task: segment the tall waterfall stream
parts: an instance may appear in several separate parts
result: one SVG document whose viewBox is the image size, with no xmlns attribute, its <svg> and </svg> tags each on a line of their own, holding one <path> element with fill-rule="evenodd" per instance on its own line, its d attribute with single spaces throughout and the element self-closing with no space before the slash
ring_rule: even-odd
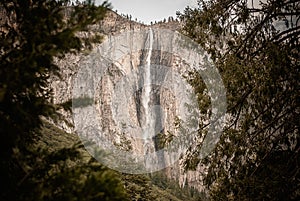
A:
<svg viewBox="0 0 300 201">
<path fill-rule="evenodd" d="M 153 142 L 149 141 L 155 134 L 155 130 L 154 125 L 155 127 L 155 121 L 153 117 L 150 105 L 151 97 L 151 58 L 152 54 L 153 38 L 153 32 L 151 28 L 150 27 L 148 37 L 149 47 L 147 55 L 145 72 L 144 79 L 144 95 L 142 101 L 143 106 L 145 110 L 145 117 L 143 129 L 143 135 L 142 133 L 145 145 L 144 143 L 145 150 L 143 151 L 148 152 L 147 147 L 152 146 L 149 144 Z"/>
</svg>

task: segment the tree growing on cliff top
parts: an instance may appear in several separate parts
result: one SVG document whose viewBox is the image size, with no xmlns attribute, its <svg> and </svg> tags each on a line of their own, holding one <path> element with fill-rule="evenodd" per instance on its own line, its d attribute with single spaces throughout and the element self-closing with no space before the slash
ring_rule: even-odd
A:
<svg viewBox="0 0 300 201">
<path fill-rule="evenodd" d="M 204 163 L 209 166 L 204 181 L 210 190 L 212 199 L 217 200 L 298 200 L 300 196 L 300 171 L 300 133 L 299 129 L 300 115 L 300 95 L 299 91 L 300 63 L 299 41 L 300 25 L 300 1 L 287 0 L 251 1 L 227 0 L 198 0 L 199 8 L 188 8 L 179 16 L 184 23 L 182 32 L 196 41 L 211 54 L 220 72 L 227 90 L 228 110 L 230 118 L 219 143 L 214 152 L 207 158 L 201 161 L 196 157 L 197 149 L 186 162 L 187 168 L 199 163 Z M 199 76 L 195 75 L 191 79 L 195 87 L 201 89 L 205 87 Z"/>
</svg>

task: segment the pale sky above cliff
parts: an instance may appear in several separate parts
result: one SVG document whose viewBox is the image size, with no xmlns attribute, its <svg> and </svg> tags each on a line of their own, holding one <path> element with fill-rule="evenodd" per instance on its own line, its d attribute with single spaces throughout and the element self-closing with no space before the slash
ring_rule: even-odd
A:
<svg viewBox="0 0 300 201">
<path fill-rule="evenodd" d="M 114 11 L 117 10 L 119 14 L 125 14 L 132 15 L 133 19 L 137 18 L 138 20 L 148 24 L 152 21 L 159 21 L 170 16 L 176 17 L 176 11 L 183 11 L 185 7 L 190 6 L 197 6 L 197 0 L 108 0 L 112 5 Z M 98 0 L 97 2 L 103 2 Z"/>
</svg>

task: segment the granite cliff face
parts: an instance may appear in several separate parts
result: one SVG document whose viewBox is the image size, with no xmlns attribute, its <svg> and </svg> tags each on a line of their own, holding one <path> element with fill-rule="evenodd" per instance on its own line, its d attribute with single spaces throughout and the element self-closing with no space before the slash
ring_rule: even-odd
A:
<svg viewBox="0 0 300 201">
<path fill-rule="evenodd" d="M 95 46 L 94 50 L 76 55 L 67 55 L 65 59 L 56 61 L 61 68 L 61 78 L 53 77 L 52 87 L 54 92 L 55 102 L 59 103 L 74 98 L 74 85 L 78 86 L 78 75 L 84 84 L 93 89 L 91 93 L 86 92 L 88 102 L 92 104 L 97 116 L 95 117 L 78 106 L 76 112 L 82 114 L 81 116 L 75 115 L 75 131 L 84 127 L 81 123 L 81 117 L 85 121 L 94 122 L 101 131 L 101 136 L 88 134 L 87 138 L 107 139 L 114 145 L 124 151 L 133 152 L 138 155 L 143 155 L 150 153 L 160 152 L 150 159 L 158 160 L 162 166 L 170 166 L 164 170 L 167 176 L 177 180 L 183 186 L 187 184 L 203 191 L 199 172 L 204 171 L 200 168 L 196 171 L 184 172 L 179 159 L 174 164 L 174 156 L 167 155 L 163 150 L 171 139 L 177 137 L 187 130 L 197 129 L 197 123 L 192 125 L 187 122 L 191 119 L 190 108 L 195 108 L 196 104 L 190 96 L 193 89 L 185 82 L 184 77 L 191 70 L 189 65 L 178 55 L 174 55 L 170 52 L 161 50 L 159 45 L 160 29 L 177 30 L 180 26 L 179 22 L 175 21 L 163 23 L 162 22 L 149 26 L 131 21 L 111 11 L 107 15 L 106 19 L 99 24 L 91 26 L 88 32 L 80 33 L 83 37 L 87 37 L 91 34 L 98 32 L 102 33 L 104 37 L 104 43 L 113 44 L 110 48 L 109 54 L 116 56 L 119 51 L 119 47 L 123 45 L 122 41 L 115 41 L 117 35 L 130 32 L 125 37 L 132 42 L 128 44 L 138 44 L 138 52 L 135 47 L 129 47 L 130 53 L 120 56 L 115 62 L 101 60 L 96 57 L 90 56 L 98 52 L 99 45 Z M 101 73 L 101 78 L 90 81 L 85 69 L 91 68 L 104 69 Z M 63 122 L 59 126 L 72 133 L 74 128 Z M 62 111 L 72 122 L 72 114 Z M 140 38 L 135 37 L 135 33 L 143 33 Z M 179 144 L 176 149 L 182 149 Z M 183 158 L 182 154 L 176 158 Z"/>
</svg>

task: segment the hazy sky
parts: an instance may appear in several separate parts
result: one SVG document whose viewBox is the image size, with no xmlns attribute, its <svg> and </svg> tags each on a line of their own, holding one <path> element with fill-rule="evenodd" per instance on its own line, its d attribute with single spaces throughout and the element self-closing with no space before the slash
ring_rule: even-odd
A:
<svg viewBox="0 0 300 201">
<path fill-rule="evenodd" d="M 149 25 L 151 21 L 159 21 L 169 17 L 170 16 L 176 16 L 176 11 L 183 11 L 186 6 L 196 6 L 197 4 L 197 0 L 109 0 L 113 7 L 113 10 L 118 10 L 119 15 L 120 13 L 131 15 L 133 19 L 137 18 L 139 20 Z M 101 1 L 96 1 L 99 2 L 103 2 Z"/>
</svg>

